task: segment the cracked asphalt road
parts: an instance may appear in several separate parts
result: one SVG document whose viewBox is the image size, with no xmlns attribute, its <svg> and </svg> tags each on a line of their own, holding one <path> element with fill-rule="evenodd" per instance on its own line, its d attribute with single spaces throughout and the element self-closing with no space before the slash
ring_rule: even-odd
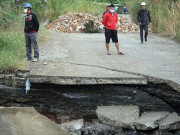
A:
<svg viewBox="0 0 180 135">
<path fill-rule="evenodd" d="M 113 55 L 106 55 L 105 38 L 103 33 L 99 34 L 80 34 L 68 33 L 52 32 L 50 34 L 48 42 L 40 46 L 40 61 L 37 63 L 30 63 L 30 70 L 32 75 L 53 76 L 82 77 L 107 78 L 142 78 L 142 76 L 135 75 L 127 72 L 132 72 L 156 77 L 171 80 L 179 84 L 180 84 L 180 44 L 173 41 L 150 34 L 148 37 L 148 42 L 140 45 L 140 39 L 139 34 L 120 34 L 118 35 L 121 51 L 126 54 L 123 56 L 118 56 L 115 47 L 113 43 L 110 44 L 110 50 Z M 47 65 L 44 65 L 43 62 L 47 62 Z M 123 71 L 125 72 L 118 72 Z"/>
</svg>

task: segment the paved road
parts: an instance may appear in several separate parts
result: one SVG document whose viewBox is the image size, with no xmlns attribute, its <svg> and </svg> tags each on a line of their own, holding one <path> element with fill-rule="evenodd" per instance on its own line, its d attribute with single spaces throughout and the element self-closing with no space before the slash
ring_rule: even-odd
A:
<svg viewBox="0 0 180 135">
<path fill-rule="evenodd" d="M 118 56 L 114 44 L 111 43 L 110 48 L 112 55 L 110 56 L 106 55 L 106 51 L 104 41 L 104 34 L 73 34 L 56 32 L 52 32 L 47 43 L 41 45 L 40 50 L 40 61 L 37 63 L 30 63 L 31 75 L 56 76 L 69 76 L 82 77 L 86 77 L 117 78 L 141 78 L 141 76 L 136 76 L 131 74 L 123 73 L 118 71 L 124 71 L 138 73 L 152 76 L 165 79 L 168 79 L 180 84 L 180 44 L 176 43 L 173 41 L 153 35 L 149 35 L 147 43 L 140 44 L 139 34 L 118 34 L 121 49 L 125 54 L 125 56 Z M 43 65 L 43 62 L 47 62 L 47 65 Z"/>
</svg>

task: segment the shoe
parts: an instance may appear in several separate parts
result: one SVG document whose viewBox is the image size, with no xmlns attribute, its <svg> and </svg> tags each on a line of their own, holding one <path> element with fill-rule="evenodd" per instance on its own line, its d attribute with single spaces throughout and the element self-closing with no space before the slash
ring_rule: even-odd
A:
<svg viewBox="0 0 180 135">
<path fill-rule="evenodd" d="M 26 61 L 31 61 L 33 59 L 26 58 Z"/>
<path fill-rule="evenodd" d="M 147 38 L 145 38 L 145 42 L 147 42 Z"/>
<path fill-rule="evenodd" d="M 123 55 L 125 54 L 121 52 L 119 53 L 117 54 L 119 55 Z"/>
<path fill-rule="evenodd" d="M 35 59 L 34 57 L 33 62 L 38 62 L 39 61 L 36 57 Z"/>
<path fill-rule="evenodd" d="M 107 52 L 107 55 L 111 55 L 111 53 L 109 52 Z"/>
<path fill-rule="evenodd" d="M 140 44 L 143 44 L 143 42 L 142 40 Z"/>
</svg>

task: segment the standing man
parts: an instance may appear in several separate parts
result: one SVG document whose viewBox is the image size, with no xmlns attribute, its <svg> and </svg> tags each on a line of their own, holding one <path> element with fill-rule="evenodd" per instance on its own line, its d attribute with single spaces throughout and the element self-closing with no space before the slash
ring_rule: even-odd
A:
<svg viewBox="0 0 180 135">
<path fill-rule="evenodd" d="M 144 2 L 141 3 L 141 8 L 139 12 L 138 13 L 137 18 L 140 28 L 140 32 L 141 44 L 143 44 L 143 28 L 145 31 L 145 42 L 147 42 L 148 28 L 148 22 L 150 22 L 150 26 L 152 26 L 151 21 L 150 13 L 146 8 L 146 3 Z"/>
<path fill-rule="evenodd" d="M 30 60 L 32 60 L 32 45 L 34 50 L 34 55 L 33 62 L 37 62 L 39 59 L 39 48 L 37 42 L 37 36 L 39 28 L 39 23 L 37 17 L 37 15 L 33 13 L 32 14 L 31 8 L 32 10 L 32 5 L 30 3 L 26 3 L 24 6 L 24 13 L 26 13 L 25 20 L 25 26 L 24 30 L 26 43 L 26 54 L 27 58 L 25 59 Z"/>
<path fill-rule="evenodd" d="M 105 27 L 105 33 L 106 43 L 107 55 L 111 55 L 110 51 L 109 50 L 109 46 L 110 40 L 112 37 L 112 41 L 115 42 L 115 45 L 117 49 L 118 55 L 125 55 L 121 52 L 120 51 L 119 44 L 118 42 L 117 29 L 116 25 L 118 20 L 118 17 L 116 13 L 115 12 L 115 8 L 113 4 L 111 4 L 110 7 L 110 11 L 109 11 L 104 15 L 102 23 Z"/>
<path fill-rule="evenodd" d="M 124 14 L 126 14 L 128 12 L 127 7 L 124 7 L 123 10 Z"/>
<path fill-rule="evenodd" d="M 118 13 L 118 6 L 115 7 L 115 12 Z"/>
</svg>

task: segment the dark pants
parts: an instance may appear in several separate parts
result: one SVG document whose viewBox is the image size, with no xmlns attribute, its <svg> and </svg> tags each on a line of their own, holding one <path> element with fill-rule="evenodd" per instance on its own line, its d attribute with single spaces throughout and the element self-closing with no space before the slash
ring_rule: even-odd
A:
<svg viewBox="0 0 180 135">
<path fill-rule="evenodd" d="M 145 30 L 145 40 L 147 38 L 148 32 L 148 24 L 146 23 L 144 24 L 140 24 L 140 34 L 141 42 L 143 42 L 143 30 Z"/>
<path fill-rule="evenodd" d="M 26 51 L 27 59 L 30 59 L 28 60 L 32 59 L 32 55 L 31 57 L 32 53 L 32 47 L 33 45 L 34 53 L 34 58 L 39 59 L 39 48 L 37 42 L 37 33 L 33 32 L 35 33 L 25 33 L 26 47 Z"/>
<path fill-rule="evenodd" d="M 110 43 L 110 39 L 112 38 L 112 42 L 115 43 L 113 42 L 117 43 L 118 41 L 117 30 L 112 30 L 105 28 L 105 33 L 106 43 Z"/>
</svg>

